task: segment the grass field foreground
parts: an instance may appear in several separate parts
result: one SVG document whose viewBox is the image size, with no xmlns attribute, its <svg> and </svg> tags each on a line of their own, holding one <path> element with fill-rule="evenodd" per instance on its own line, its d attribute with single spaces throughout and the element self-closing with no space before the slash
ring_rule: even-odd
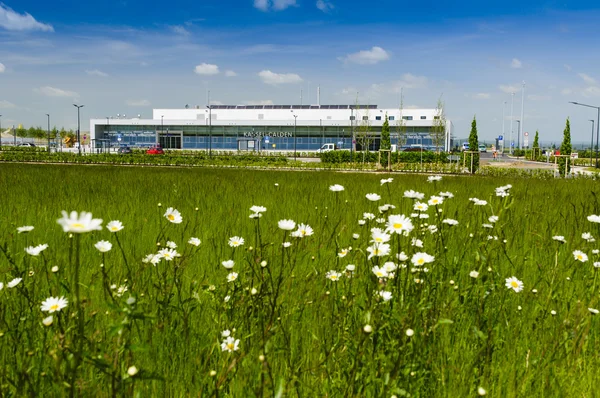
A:
<svg viewBox="0 0 600 398">
<path fill-rule="evenodd" d="M 545 180 L 449 176 L 438 179 L 421 175 L 357 174 L 348 173 L 56 166 L 3 164 L 0 169 L 0 390 L 9 395 L 64 396 L 327 396 L 396 397 L 405 396 L 594 396 L 600 377 L 598 291 L 600 220 L 599 183 L 591 180 Z"/>
</svg>

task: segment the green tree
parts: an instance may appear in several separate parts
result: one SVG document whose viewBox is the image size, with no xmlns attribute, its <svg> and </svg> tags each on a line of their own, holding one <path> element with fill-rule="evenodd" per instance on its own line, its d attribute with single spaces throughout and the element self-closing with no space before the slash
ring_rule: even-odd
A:
<svg viewBox="0 0 600 398">
<path fill-rule="evenodd" d="M 437 103 L 436 112 L 434 118 L 433 126 L 431 131 L 432 141 L 436 148 L 436 152 L 439 153 L 441 148 L 443 148 L 445 139 L 446 131 L 446 117 L 444 111 L 444 104 L 440 96 Z"/>
<path fill-rule="evenodd" d="M 470 169 L 473 174 L 479 169 L 478 137 L 476 117 L 474 116 L 471 126 L 471 129 L 469 137 L 469 151 L 474 153 L 469 153 L 470 156 L 467 157 L 467 167 L 470 168 L 472 163 L 472 169 Z"/>
<path fill-rule="evenodd" d="M 15 129 L 16 136 L 23 138 L 27 136 L 27 131 L 24 127 L 20 126 Z"/>
<path fill-rule="evenodd" d="M 51 131 L 50 136 L 52 139 L 56 139 L 58 137 L 59 133 L 59 131 L 55 125 Z"/>
<path fill-rule="evenodd" d="M 539 148 L 539 132 L 537 129 L 536 131 L 533 143 L 532 148 Z"/>
<path fill-rule="evenodd" d="M 387 113 L 386 112 L 385 119 L 385 120 L 382 126 L 380 144 L 380 150 L 391 150 L 390 133 L 388 117 Z"/>
<path fill-rule="evenodd" d="M 560 147 L 560 155 L 570 155 L 572 151 L 571 139 L 570 128 L 570 121 L 567 117 L 565 128 L 563 134 L 563 140 Z M 563 157 L 559 157 L 557 162 L 559 167 L 559 172 L 561 176 L 564 176 L 570 172 L 570 164 L 571 163 L 567 164 L 567 159 Z"/>
</svg>

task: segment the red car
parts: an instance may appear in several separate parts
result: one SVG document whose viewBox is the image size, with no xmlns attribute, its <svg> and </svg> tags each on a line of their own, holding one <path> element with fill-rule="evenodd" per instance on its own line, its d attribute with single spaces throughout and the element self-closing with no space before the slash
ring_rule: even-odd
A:
<svg viewBox="0 0 600 398">
<path fill-rule="evenodd" d="M 162 147 L 158 146 L 154 146 L 149 149 L 148 149 L 146 153 L 155 155 L 164 154 Z"/>
</svg>

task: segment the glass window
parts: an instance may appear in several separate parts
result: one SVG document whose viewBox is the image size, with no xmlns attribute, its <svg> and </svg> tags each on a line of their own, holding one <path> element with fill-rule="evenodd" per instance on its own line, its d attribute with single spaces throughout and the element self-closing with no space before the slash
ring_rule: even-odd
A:
<svg viewBox="0 0 600 398">
<path fill-rule="evenodd" d="M 413 120 L 413 116 L 403 116 L 402 118 L 405 120 Z"/>
<path fill-rule="evenodd" d="M 382 120 L 382 117 L 380 116 L 376 116 L 376 118 L 374 119 L 378 120 Z"/>
<path fill-rule="evenodd" d="M 354 116 L 350 116 L 350 120 L 354 120 L 357 118 Z"/>
<path fill-rule="evenodd" d="M 389 120 L 391 121 L 395 120 L 395 116 L 389 116 Z"/>
<path fill-rule="evenodd" d="M 364 116 L 363 115 L 362 120 L 368 120 L 368 116 Z"/>
<path fill-rule="evenodd" d="M 434 116 L 435 121 L 436 120 L 439 120 L 440 118 L 440 116 Z"/>
<path fill-rule="evenodd" d="M 426 120 L 426 116 L 420 116 L 421 121 L 422 120 Z"/>
</svg>

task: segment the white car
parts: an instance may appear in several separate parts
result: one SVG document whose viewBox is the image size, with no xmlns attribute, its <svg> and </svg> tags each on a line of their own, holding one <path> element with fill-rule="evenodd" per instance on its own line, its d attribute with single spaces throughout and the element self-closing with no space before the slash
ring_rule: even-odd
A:
<svg viewBox="0 0 600 398">
<path fill-rule="evenodd" d="M 337 148 L 335 148 L 335 144 L 331 143 L 326 143 L 328 144 L 323 144 L 321 148 L 317 151 L 320 153 L 323 153 L 331 151 L 333 151 Z"/>
</svg>

